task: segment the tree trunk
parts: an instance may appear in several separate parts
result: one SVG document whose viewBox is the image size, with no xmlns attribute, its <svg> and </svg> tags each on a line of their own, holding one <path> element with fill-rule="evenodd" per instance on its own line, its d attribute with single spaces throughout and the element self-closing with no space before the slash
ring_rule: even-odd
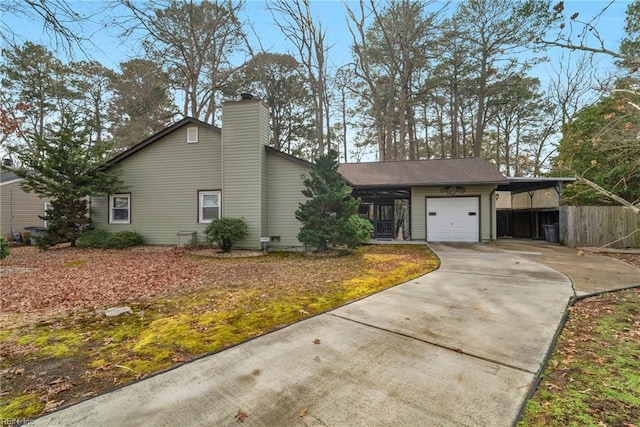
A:
<svg viewBox="0 0 640 427">
<path fill-rule="evenodd" d="M 475 126 L 476 126 L 475 131 L 473 149 L 473 157 L 480 157 L 483 141 L 486 96 L 487 76 L 488 71 L 487 68 L 487 60 L 484 54 L 481 63 L 480 76 L 478 85 L 477 106 L 477 114 Z"/>
</svg>

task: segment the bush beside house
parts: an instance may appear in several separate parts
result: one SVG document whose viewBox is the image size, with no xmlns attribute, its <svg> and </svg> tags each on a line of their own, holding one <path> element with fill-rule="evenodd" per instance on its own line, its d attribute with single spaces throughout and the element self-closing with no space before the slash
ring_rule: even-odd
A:
<svg viewBox="0 0 640 427">
<path fill-rule="evenodd" d="M 218 245 L 223 252 L 229 252 L 236 243 L 246 237 L 248 233 L 248 227 L 244 220 L 240 218 L 222 218 L 214 221 L 206 227 L 204 232 L 207 243 Z"/>
<path fill-rule="evenodd" d="M 77 240 L 77 246 L 84 248 L 117 249 L 123 249 L 129 247 L 138 246 L 144 244 L 144 238 L 140 233 L 133 231 L 125 231 L 113 233 L 103 230 L 89 230 L 82 233 Z"/>
<path fill-rule="evenodd" d="M 5 238 L 4 237 L 0 237 L 0 259 L 3 259 L 7 257 L 10 253 L 9 244 Z"/>
</svg>

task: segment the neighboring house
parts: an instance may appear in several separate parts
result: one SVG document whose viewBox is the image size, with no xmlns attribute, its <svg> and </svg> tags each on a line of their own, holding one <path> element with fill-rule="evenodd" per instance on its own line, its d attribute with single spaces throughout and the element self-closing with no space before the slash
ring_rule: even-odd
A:
<svg viewBox="0 0 640 427">
<path fill-rule="evenodd" d="M 10 171 L 3 170 L 0 174 L 0 235 L 7 238 L 11 238 L 13 232 L 23 232 L 24 228 L 33 226 L 42 227 L 48 225 L 38 216 L 43 216 L 49 203 L 46 199 L 40 198 L 37 194 L 25 192 L 19 185 L 23 180 Z"/>
<path fill-rule="evenodd" d="M 119 170 L 126 187 L 121 193 L 92 199 L 91 214 L 95 226 L 110 231 L 137 230 L 152 244 L 180 244 L 192 240 L 202 241 L 205 226 L 222 217 L 242 217 L 249 227 L 249 236 L 236 246 L 243 248 L 261 248 L 261 239 L 269 238 L 271 248 L 299 248 L 303 246 L 296 237 L 301 225 L 294 213 L 306 199 L 302 194 L 304 179 L 310 175 L 311 163 L 270 148 L 268 107 L 260 100 L 246 97 L 242 100 L 225 102 L 222 108 L 222 129 L 192 118 L 186 118 L 143 141 L 111 160 L 112 168 Z M 512 182 L 487 161 L 475 158 L 453 159 L 340 164 L 339 172 L 353 188 L 354 195 L 363 199 L 359 214 L 374 223 L 373 238 L 452 242 L 479 242 L 497 239 L 496 196 L 498 188 L 508 191 Z"/>
</svg>

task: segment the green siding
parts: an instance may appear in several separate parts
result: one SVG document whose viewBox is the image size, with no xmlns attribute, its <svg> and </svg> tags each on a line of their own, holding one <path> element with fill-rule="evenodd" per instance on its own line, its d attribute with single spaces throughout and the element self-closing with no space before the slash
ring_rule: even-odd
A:
<svg viewBox="0 0 640 427">
<path fill-rule="evenodd" d="M 441 197 L 446 196 L 446 193 L 442 192 L 440 187 L 413 187 L 411 193 L 411 228 L 412 239 L 417 240 L 426 240 L 426 197 Z M 466 186 L 466 192 L 461 196 L 480 196 L 480 235 L 482 241 L 487 241 L 495 239 L 495 206 L 490 200 L 492 191 L 494 190 L 494 186 Z"/>
<path fill-rule="evenodd" d="M 268 204 L 269 206 L 268 197 L 269 182 L 268 177 L 268 156 L 265 148 L 260 150 L 261 168 L 261 236 L 269 236 L 269 225 L 268 221 L 269 217 Z M 264 144 L 269 144 L 270 138 L 270 122 L 269 111 L 266 107 L 259 109 L 262 116 L 260 120 L 261 124 L 261 135 L 260 137 Z"/>
<path fill-rule="evenodd" d="M 44 215 L 44 205 L 47 200 L 39 197 L 34 193 L 27 193 L 21 189 L 20 184 L 21 180 L 16 181 L 6 182 L 0 186 L 0 235 L 6 237 L 10 237 L 12 230 L 23 232 L 25 227 L 32 226 L 42 227 L 45 223 L 39 216 Z"/>
<path fill-rule="evenodd" d="M 220 190 L 222 186 L 221 161 L 221 136 L 218 130 L 199 127 L 199 143 L 187 143 L 187 128 L 194 125 L 187 124 L 135 154 L 122 160 L 117 166 L 122 172 L 121 177 L 127 186 L 123 192 L 131 192 L 131 224 L 108 224 L 108 199 L 104 197 L 92 199 L 92 217 L 96 226 L 113 232 L 125 230 L 137 230 L 152 244 L 176 244 L 178 231 L 197 231 L 199 240 L 203 238 L 203 231 L 207 224 L 198 224 L 198 190 Z M 221 202 L 224 207 L 224 197 Z"/>
<path fill-rule="evenodd" d="M 237 247 L 252 248 L 260 248 L 260 236 L 268 234 L 267 225 L 267 215 L 268 197 L 266 189 L 266 151 L 264 146 L 268 144 L 269 126 L 268 109 L 260 100 L 227 101 L 223 106 L 222 123 L 222 131 L 223 145 L 222 151 L 223 161 L 223 180 L 222 184 L 223 216 L 244 218 L 248 226 L 249 232 L 247 238 L 238 243 Z"/>
<path fill-rule="evenodd" d="M 273 153 L 267 153 L 268 163 L 268 177 L 269 187 L 268 191 L 269 205 L 268 211 L 270 236 L 280 236 L 280 241 L 272 241 L 270 246 L 274 248 L 289 248 L 303 246 L 296 237 L 302 224 L 295 217 L 295 212 L 298 208 L 300 203 L 304 203 L 308 199 L 301 193 L 304 188 L 302 175 L 309 176 L 311 165 L 305 165 L 299 162 L 289 160 Z"/>
</svg>

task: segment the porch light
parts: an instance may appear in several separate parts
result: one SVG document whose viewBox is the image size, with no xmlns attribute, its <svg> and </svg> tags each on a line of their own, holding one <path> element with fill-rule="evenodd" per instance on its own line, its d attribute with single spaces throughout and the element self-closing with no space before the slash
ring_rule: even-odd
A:
<svg viewBox="0 0 640 427">
<path fill-rule="evenodd" d="M 448 187 L 443 187 L 442 191 L 452 196 L 456 195 L 458 193 L 464 193 L 466 190 L 464 186 L 446 186 Z"/>
</svg>

